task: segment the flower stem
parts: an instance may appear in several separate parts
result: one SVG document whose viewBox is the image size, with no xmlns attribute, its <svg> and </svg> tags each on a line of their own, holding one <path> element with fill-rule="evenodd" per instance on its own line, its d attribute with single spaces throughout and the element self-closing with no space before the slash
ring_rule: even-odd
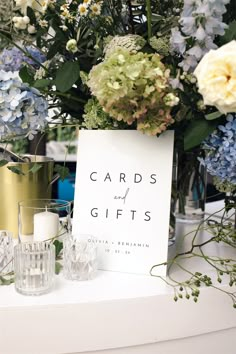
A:
<svg viewBox="0 0 236 354">
<path fill-rule="evenodd" d="M 86 102 L 87 101 L 78 97 L 73 96 L 69 93 L 64 93 L 57 91 L 45 91 L 45 93 L 49 94 L 49 95 L 62 97 L 85 104 Z"/>
<path fill-rule="evenodd" d="M 152 36 L 152 28 L 151 19 L 152 15 L 151 8 L 151 0 L 146 0 L 146 8 L 147 22 L 148 34 L 148 38 L 149 40 Z"/>
<path fill-rule="evenodd" d="M 134 34 L 135 32 L 134 24 L 133 20 L 133 16 L 132 5 L 131 0 L 127 0 L 127 4 L 129 12 L 129 16 L 130 24 L 131 33 Z"/>
</svg>

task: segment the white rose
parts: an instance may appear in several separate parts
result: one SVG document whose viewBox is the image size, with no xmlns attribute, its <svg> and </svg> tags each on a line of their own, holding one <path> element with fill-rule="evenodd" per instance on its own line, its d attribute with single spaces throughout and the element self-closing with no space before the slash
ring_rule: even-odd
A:
<svg viewBox="0 0 236 354">
<path fill-rule="evenodd" d="M 203 97 L 205 105 L 215 106 L 220 112 L 226 114 L 230 112 L 236 112 L 236 41 L 234 40 L 216 50 L 210 50 L 202 59 L 196 68 L 194 72 L 197 79 L 199 90 Z"/>
</svg>

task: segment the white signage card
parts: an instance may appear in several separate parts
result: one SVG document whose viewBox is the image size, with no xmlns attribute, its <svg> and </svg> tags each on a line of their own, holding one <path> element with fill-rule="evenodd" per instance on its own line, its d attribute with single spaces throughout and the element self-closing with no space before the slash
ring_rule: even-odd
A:
<svg viewBox="0 0 236 354">
<path fill-rule="evenodd" d="M 155 264 L 167 261 L 171 188 L 174 131 L 166 131 L 159 137 L 150 137 L 134 130 L 95 130 L 82 130 L 79 135 L 78 156 L 77 164 L 73 221 L 73 234 L 91 234 L 98 239 L 100 269 L 145 274 L 149 274 L 151 267 Z M 158 268 L 158 275 L 165 275 L 166 267 Z"/>
</svg>

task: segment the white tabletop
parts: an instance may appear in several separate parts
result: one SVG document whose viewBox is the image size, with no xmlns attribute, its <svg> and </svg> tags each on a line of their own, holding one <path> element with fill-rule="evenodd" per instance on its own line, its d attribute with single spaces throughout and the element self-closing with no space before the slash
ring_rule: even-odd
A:
<svg viewBox="0 0 236 354">
<path fill-rule="evenodd" d="M 188 341 L 192 338 L 191 343 L 201 338 L 199 343 L 203 343 L 206 338 L 211 338 L 211 348 L 217 354 L 222 352 L 221 339 L 225 337 L 224 354 L 235 354 L 236 312 L 232 307 L 232 303 L 228 296 L 211 288 L 203 288 L 197 305 L 191 300 L 180 300 L 176 304 L 173 300 L 174 290 L 157 277 L 111 272 L 99 271 L 97 277 L 91 281 L 77 282 L 67 281 L 60 275 L 56 277 L 55 289 L 48 294 L 37 297 L 30 297 L 21 295 L 15 292 L 14 285 L 0 287 L 0 354 L 28 354 L 103 353 L 110 354 L 117 353 L 167 354 L 171 353 L 192 354 L 199 353 L 199 348 L 196 341 L 195 350 L 189 351 Z M 229 249 L 219 246 L 211 251 L 228 255 Z M 207 270 L 204 265 L 194 261 L 190 266 L 197 269 Z M 178 277 L 183 275 L 176 267 L 171 274 Z M 192 240 L 188 239 L 184 244 L 187 250 Z M 221 290 L 227 290 L 228 286 L 222 283 Z M 235 342 L 227 347 L 229 338 Z M 178 224 L 180 234 L 184 224 Z M 175 247 L 171 246 L 170 251 L 174 253 Z M 214 337 L 216 331 L 221 334 Z M 205 232 L 199 237 L 206 237 Z M 181 240 L 177 240 L 177 247 Z M 215 348 L 212 342 L 214 338 Z"/>
</svg>

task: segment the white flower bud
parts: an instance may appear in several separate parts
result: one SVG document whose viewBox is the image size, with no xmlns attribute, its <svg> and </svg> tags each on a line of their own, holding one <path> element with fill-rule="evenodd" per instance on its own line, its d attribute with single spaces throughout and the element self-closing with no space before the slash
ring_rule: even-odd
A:
<svg viewBox="0 0 236 354">
<path fill-rule="evenodd" d="M 68 27 L 64 25 L 60 25 L 62 26 L 58 26 L 64 31 L 67 31 L 68 29 Z"/>
<path fill-rule="evenodd" d="M 25 16 L 21 19 L 23 20 L 25 24 L 29 24 L 30 20 L 28 16 Z"/>
<path fill-rule="evenodd" d="M 14 17 L 14 27 L 18 29 L 26 29 L 27 25 L 25 21 L 24 17 Z M 26 17 L 28 18 L 27 15 Z"/>
<path fill-rule="evenodd" d="M 172 93 L 168 93 L 165 97 L 164 100 L 165 104 L 168 106 L 172 107 L 178 104 L 179 102 L 179 98 Z"/>
<path fill-rule="evenodd" d="M 77 44 L 76 40 L 74 39 L 70 39 L 67 43 L 66 45 L 66 49 L 70 52 L 74 53 L 78 51 Z"/>
<path fill-rule="evenodd" d="M 20 22 L 15 22 L 14 27 L 18 29 L 22 28 L 21 27 L 19 23 Z"/>
<path fill-rule="evenodd" d="M 36 29 L 35 26 L 31 25 L 28 25 L 28 26 L 27 30 L 29 34 L 33 34 L 36 33 Z"/>
</svg>

